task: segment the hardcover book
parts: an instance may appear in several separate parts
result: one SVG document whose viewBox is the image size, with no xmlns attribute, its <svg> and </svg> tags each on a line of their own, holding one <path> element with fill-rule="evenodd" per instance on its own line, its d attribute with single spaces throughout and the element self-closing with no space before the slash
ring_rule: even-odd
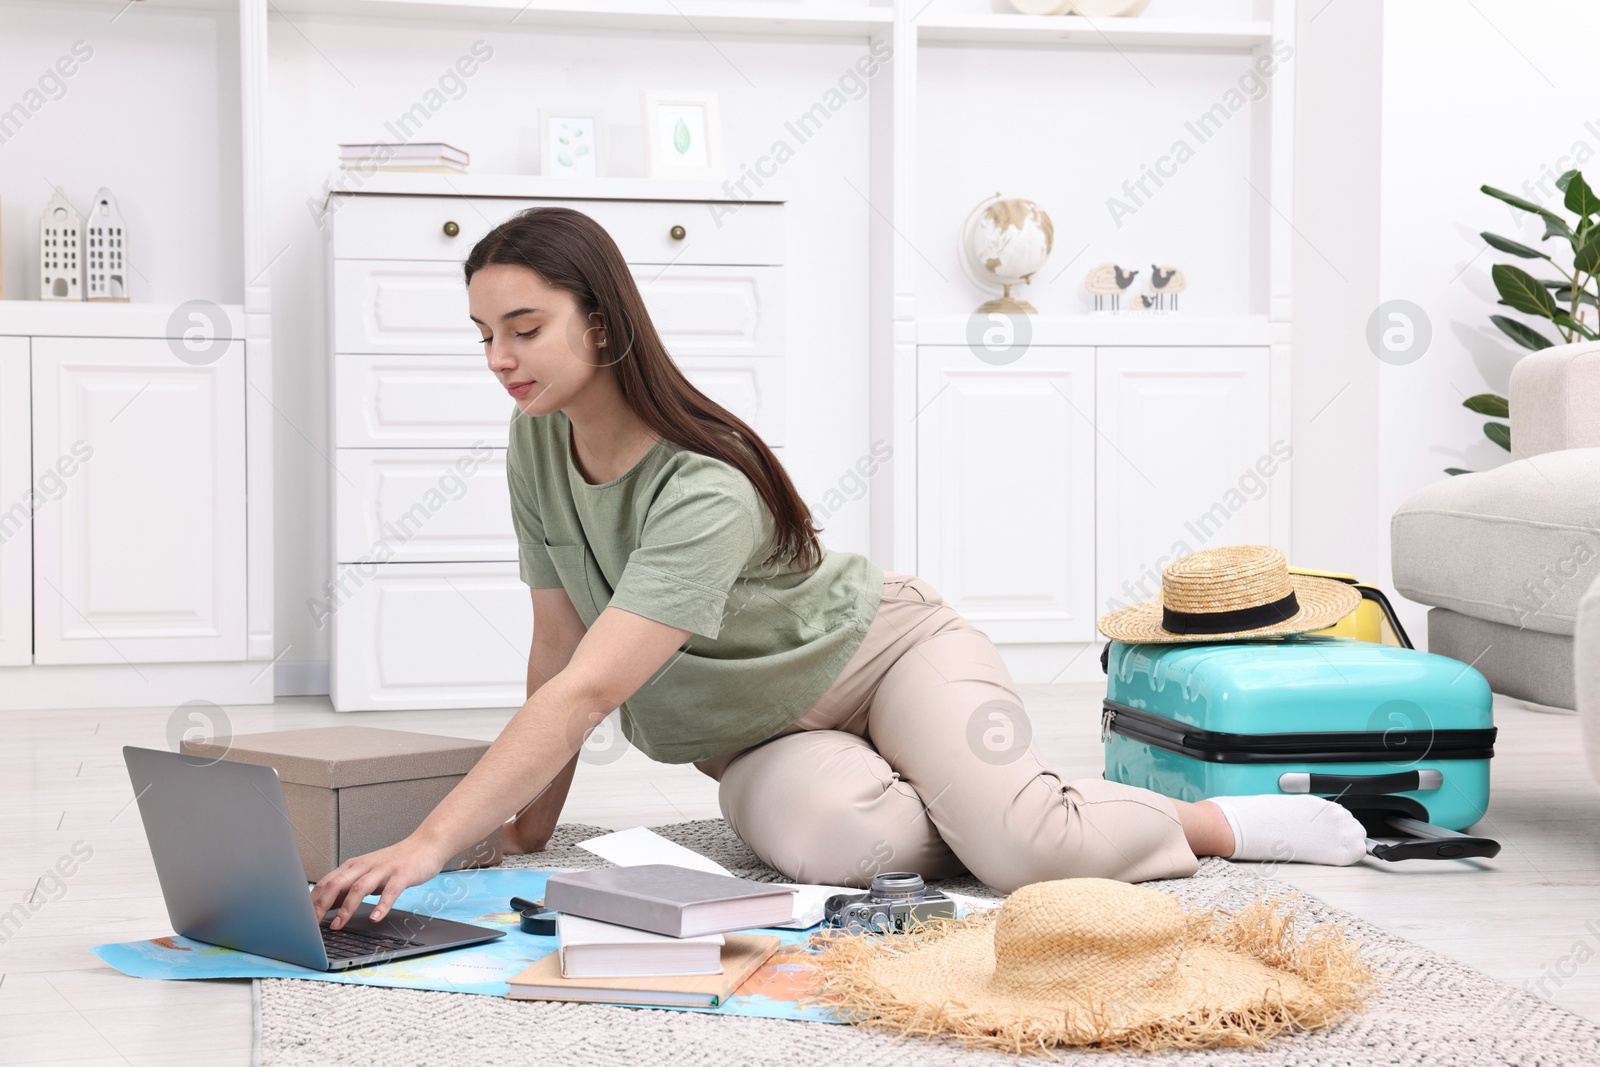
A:
<svg viewBox="0 0 1600 1067">
<path fill-rule="evenodd" d="M 549 876 L 545 892 L 545 906 L 551 910 L 681 938 L 790 923 L 794 914 L 795 889 L 752 882 L 744 879 L 663 864 L 574 871 Z"/>
</svg>

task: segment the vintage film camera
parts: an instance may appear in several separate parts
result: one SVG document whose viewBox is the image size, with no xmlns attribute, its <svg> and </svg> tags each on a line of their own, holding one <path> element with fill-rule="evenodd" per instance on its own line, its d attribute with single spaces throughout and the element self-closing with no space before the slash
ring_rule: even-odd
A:
<svg viewBox="0 0 1600 1067">
<path fill-rule="evenodd" d="M 900 932 L 916 924 L 938 918 L 955 918 L 956 903 L 940 891 L 928 889 L 921 875 L 909 872 L 886 872 L 874 876 L 867 892 L 860 894 L 834 894 L 824 901 L 824 918 L 826 923 L 853 932 Z"/>
</svg>

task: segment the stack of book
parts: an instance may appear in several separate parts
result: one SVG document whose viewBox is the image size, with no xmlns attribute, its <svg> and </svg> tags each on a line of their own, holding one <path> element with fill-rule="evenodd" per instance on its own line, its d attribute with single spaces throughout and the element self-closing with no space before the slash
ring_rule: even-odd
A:
<svg viewBox="0 0 1600 1067">
<path fill-rule="evenodd" d="M 372 172 L 466 173 L 470 157 L 465 151 L 443 143 L 414 143 L 365 143 L 340 145 L 340 165 L 342 169 Z"/>
<path fill-rule="evenodd" d="M 795 890 L 661 863 L 554 874 L 547 881 L 544 906 L 557 914 L 557 949 L 510 979 L 509 998 L 684 1006 L 718 1007 L 778 949 L 778 936 L 728 933 L 789 923 L 794 913 Z"/>
</svg>

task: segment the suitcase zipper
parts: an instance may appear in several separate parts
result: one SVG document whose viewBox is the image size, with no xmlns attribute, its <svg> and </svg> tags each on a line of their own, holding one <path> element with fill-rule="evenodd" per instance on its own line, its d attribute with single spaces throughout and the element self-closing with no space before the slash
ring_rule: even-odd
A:
<svg viewBox="0 0 1600 1067">
<path fill-rule="evenodd" d="M 1418 762 L 1424 760 L 1480 760 L 1492 758 L 1497 728 L 1368 732 L 1301 732 L 1252 735 L 1203 730 L 1106 699 L 1102 714 L 1102 741 L 1114 734 L 1204 761 L 1220 763 L 1341 762 Z"/>
</svg>

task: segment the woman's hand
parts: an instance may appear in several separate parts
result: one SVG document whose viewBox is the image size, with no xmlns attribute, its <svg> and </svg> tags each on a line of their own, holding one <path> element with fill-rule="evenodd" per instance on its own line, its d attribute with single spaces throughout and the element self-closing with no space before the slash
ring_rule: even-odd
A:
<svg viewBox="0 0 1600 1067">
<path fill-rule="evenodd" d="M 331 924 L 334 929 L 341 929 L 358 909 L 366 895 L 379 892 L 381 898 L 369 916 L 374 922 L 386 915 L 402 891 L 436 876 L 448 858 L 414 833 L 397 844 L 349 859 L 321 879 L 312 890 L 311 899 L 318 919 L 335 906 L 339 909 Z"/>
</svg>

